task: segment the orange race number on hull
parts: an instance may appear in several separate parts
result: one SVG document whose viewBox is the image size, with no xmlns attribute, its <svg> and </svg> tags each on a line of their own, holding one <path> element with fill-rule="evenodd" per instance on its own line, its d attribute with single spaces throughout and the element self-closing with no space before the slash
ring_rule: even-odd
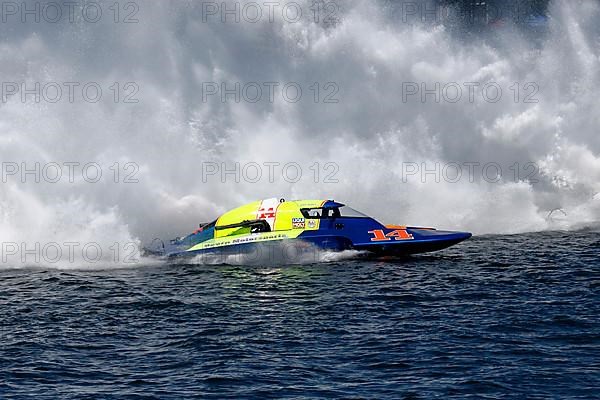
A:
<svg viewBox="0 0 600 400">
<path fill-rule="evenodd" d="M 390 232 L 386 234 L 383 230 L 375 230 L 367 232 L 372 235 L 371 241 L 379 242 L 380 241 L 390 241 L 393 237 L 395 241 L 396 240 L 410 240 L 414 239 L 413 235 L 408 233 L 405 229 L 398 229 Z"/>
</svg>

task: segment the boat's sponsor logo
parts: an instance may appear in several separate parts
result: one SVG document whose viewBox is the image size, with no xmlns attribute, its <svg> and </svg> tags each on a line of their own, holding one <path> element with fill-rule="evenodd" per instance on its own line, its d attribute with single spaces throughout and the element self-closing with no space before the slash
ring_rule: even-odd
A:
<svg viewBox="0 0 600 400">
<path fill-rule="evenodd" d="M 289 238 L 287 234 L 281 233 L 268 233 L 270 234 L 265 234 L 225 240 L 219 240 L 201 244 L 200 246 L 194 246 L 186 251 L 190 251 L 220 247 L 247 243 L 268 241 L 285 239 Z"/>
<path fill-rule="evenodd" d="M 303 218 L 292 218 L 292 228 L 295 229 L 305 229 L 305 219 Z"/>
<path fill-rule="evenodd" d="M 231 242 L 231 244 L 238 244 L 259 241 L 266 241 L 270 240 L 283 239 L 287 238 L 287 234 L 267 234 L 269 235 L 254 236 L 242 238 L 234 239 Z"/>
<path fill-rule="evenodd" d="M 316 224 L 317 224 L 316 220 L 312 219 L 311 218 L 308 222 L 308 227 L 309 229 L 313 229 L 316 228 Z"/>
<path fill-rule="evenodd" d="M 372 235 L 371 241 L 376 242 L 389 241 L 393 239 L 396 240 L 412 240 L 414 239 L 413 235 L 409 233 L 404 229 L 399 229 L 386 233 L 382 230 L 375 230 L 367 232 Z"/>
</svg>

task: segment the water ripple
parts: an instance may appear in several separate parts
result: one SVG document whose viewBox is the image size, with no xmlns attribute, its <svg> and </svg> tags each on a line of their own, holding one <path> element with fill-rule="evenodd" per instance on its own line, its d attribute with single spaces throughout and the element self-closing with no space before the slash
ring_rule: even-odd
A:
<svg viewBox="0 0 600 400">
<path fill-rule="evenodd" d="M 203 265 L 170 265 L 107 271 L 0 270 L 0 321 L 2 346 L 0 350 L 0 398 L 91 398 L 95 399 L 148 398 L 398 398 L 402 399 L 455 398 L 594 398 L 600 389 L 600 322 L 600 268 L 597 258 L 600 233 L 585 233 L 479 237 L 441 253 L 398 260 L 337 260 L 321 264 L 277 266 Z"/>
</svg>

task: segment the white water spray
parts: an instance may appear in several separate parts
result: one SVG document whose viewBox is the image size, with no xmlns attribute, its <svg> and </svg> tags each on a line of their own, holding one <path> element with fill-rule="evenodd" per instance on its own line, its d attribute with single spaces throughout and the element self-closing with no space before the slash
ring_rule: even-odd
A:
<svg viewBox="0 0 600 400">
<path fill-rule="evenodd" d="M 64 19 L 56 23 L 24 21 L 10 17 L 1 25 L 0 70 L 4 83 L 24 85 L 14 95 L 14 86 L 3 84 L 3 101 L 0 107 L 0 155 L 3 166 L 3 181 L 0 185 L 0 242 L 19 244 L 18 252 L 2 262 L 9 265 L 23 264 L 22 251 L 51 243 L 95 243 L 103 249 L 101 263 L 123 266 L 127 245 L 182 234 L 228 209 L 255 199 L 279 196 L 290 198 L 335 198 L 389 223 L 402 223 L 486 233 L 509 233 L 584 226 L 600 219 L 600 137 L 597 132 L 600 103 L 594 89 L 600 84 L 599 5 L 595 1 L 551 2 L 549 33 L 536 45 L 509 26 L 492 34 L 493 40 L 462 37 L 441 24 L 409 25 L 388 15 L 389 9 L 373 1 L 352 1 L 341 3 L 334 20 L 316 19 L 308 2 L 297 2 L 305 12 L 297 22 L 277 12 L 270 18 L 236 23 L 206 14 L 201 1 L 140 2 L 132 24 L 122 20 L 134 10 L 122 10 L 117 19 L 109 8 L 114 2 L 99 2 L 106 12 L 98 22 Z M 434 89 L 436 84 L 479 82 L 473 102 L 465 95 L 457 102 L 416 95 L 403 99 L 410 82 Z M 481 170 L 470 177 L 465 165 L 497 163 L 502 169 L 501 179 L 485 179 Z M 461 165 L 463 175 L 456 183 L 440 172 L 422 175 L 423 170 L 451 165 Z M 492 82 L 504 89 L 498 102 L 481 101 L 482 87 Z M 249 101 L 256 87 L 278 82 L 272 102 L 264 93 L 258 102 Z M 240 83 L 240 98 L 206 94 L 224 82 L 230 90 Z M 302 99 L 293 103 L 280 89 L 291 82 L 303 89 Z M 77 253 L 73 262 L 61 256 L 59 265 L 88 265 L 93 254 Z M 244 167 L 261 165 L 262 179 L 255 181 L 242 174 Z M 536 102 L 524 102 L 528 82 L 537 84 Z M 302 172 L 299 181 L 282 167 L 293 162 Z M 567 217 L 547 219 L 549 211 L 562 208 Z M 117 258 L 110 248 L 116 243 L 123 247 Z M 208 176 L 205 168 L 217 165 L 220 171 Z M 222 177 L 222 170 L 237 168 L 241 171 Z M 534 182 L 527 178 L 529 164 L 534 166 Z M 61 167 L 61 178 L 55 182 L 55 163 Z M 266 165 L 279 164 L 270 178 Z M 421 171 L 406 175 L 415 164 Z M 38 263 L 31 255 L 24 264 Z M 63 93 L 57 102 L 57 85 Z M 514 83 L 520 91 L 516 102 Z"/>
</svg>

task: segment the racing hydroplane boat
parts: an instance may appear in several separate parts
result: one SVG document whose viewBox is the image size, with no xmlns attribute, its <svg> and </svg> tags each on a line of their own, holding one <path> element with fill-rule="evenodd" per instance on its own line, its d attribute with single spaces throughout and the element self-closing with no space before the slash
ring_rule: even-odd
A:
<svg viewBox="0 0 600 400">
<path fill-rule="evenodd" d="M 171 257 L 185 257 L 214 252 L 234 253 L 243 251 L 250 246 L 261 244 L 271 244 L 296 242 L 315 246 L 322 249 L 337 251 L 350 250 L 366 251 L 379 256 L 388 256 L 407 255 L 441 250 L 471 237 L 471 232 L 441 231 L 436 229 L 382 224 L 374 219 L 338 202 L 331 200 L 302 200 L 286 201 L 282 199 L 273 198 L 248 204 L 227 212 L 212 222 L 201 225 L 199 229 L 186 236 L 171 240 L 169 244 L 163 245 L 159 253 Z"/>
</svg>

